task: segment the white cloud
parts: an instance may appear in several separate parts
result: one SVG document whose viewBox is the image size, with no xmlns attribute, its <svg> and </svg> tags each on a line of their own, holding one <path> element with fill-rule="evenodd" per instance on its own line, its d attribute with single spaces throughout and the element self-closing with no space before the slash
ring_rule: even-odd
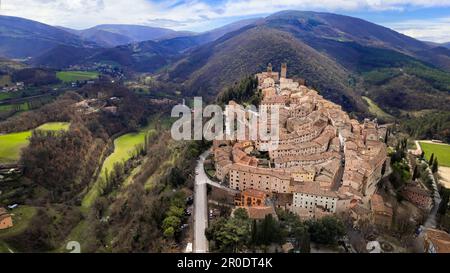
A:
<svg viewBox="0 0 450 273">
<path fill-rule="evenodd" d="M 175 0 L 160 1 L 140 0 L 2 0 L 2 14 L 22 17 L 32 19 L 53 25 L 60 25 L 75 28 L 87 28 L 98 24 L 113 23 L 159 25 L 179 29 L 202 30 L 215 26 L 214 22 L 231 18 L 255 16 L 259 14 L 268 14 L 286 9 L 340 11 L 364 11 L 403 10 L 407 8 L 450 7 L 450 0 L 392 0 L 388 1 L 378 0 L 244 0 L 223 0 L 222 4 L 210 5 L 204 0 L 187 0 L 183 1 Z M 440 31 L 448 29 L 439 22 L 432 24 L 421 24 L 416 25 L 410 24 L 409 28 L 405 26 L 396 26 L 404 33 L 418 38 L 426 36 L 427 30 L 422 26 L 429 26 L 436 37 L 432 39 L 445 39 Z"/>
<path fill-rule="evenodd" d="M 399 32 L 412 37 L 425 41 L 431 41 L 441 43 L 450 41 L 450 17 L 446 18 L 438 18 L 431 20 L 410 20 L 401 22 L 391 23 L 386 23 L 385 25 Z"/>
</svg>

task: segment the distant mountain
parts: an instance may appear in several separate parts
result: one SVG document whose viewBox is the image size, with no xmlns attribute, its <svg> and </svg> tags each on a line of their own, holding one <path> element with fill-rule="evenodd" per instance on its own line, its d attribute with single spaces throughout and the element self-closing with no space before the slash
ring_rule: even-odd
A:
<svg viewBox="0 0 450 273">
<path fill-rule="evenodd" d="M 64 44 L 46 51 L 35 59 L 33 64 L 61 68 L 76 64 L 88 65 L 95 63 L 107 63 L 121 67 L 130 72 L 143 72 L 158 73 L 158 78 L 166 82 L 178 84 L 186 95 L 199 95 L 212 98 L 231 84 L 264 69 L 270 61 L 276 68 L 283 62 L 287 62 L 289 76 L 307 79 L 308 84 L 316 88 L 327 98 L 343 106 L 346 110 L 362 113 L 368 111 L 368 106 L 361 96 L 369 97 L 384 110 L 395 116 L 424 109 L 433 109 L 450 110 L 450 50 L 441 46 L 437 47 L 401 34 L 387 28 L 356 18 L 328 13 L 293 11 L 283 11 L 267 17 L 237 22 L 218 29 L 199 34 L 165 39 L 152 37 L 158 41 L 148 41 L 124 45 L 111 48 L 89 48 Z M 114 32 L 118 41 L 124 32 Z M 106 26 L 98 31 L 113 31 Z"/>
<path fill-rule="evenodd" d="M 79 31 L 72 31 L 84 40 L 93 42 L 103 47 L 113 47 L 121 45 L 128 44 L 134 42 L 132 38 L 124 35 L 103 30 L 97 29 L 90 29 Z"/>
<path fill-rule="evenodd" d="M 442 46 L 450 49 L 450 42 L 442 44 Z"/>
<path fill-rule="evenodd" d="M 47 66 L 55 68 L 65 68 L 71 65 L 78 64 L 86 64 L 97 62 L 119 65 L 138 72 L 154 72 L 164 66 L 166 66 L 183 57 L 181 53 L 187 49 L 196 47 L 212 41 L 229 32 L 236 30 L 243 26 L 253 23 L 257 19 L 239 21 L 201 34 L 184 36 L 157 41 L 146 41 L 137 43 L 132 40 L 138 37 L 137 33 L 133 34 L 134 38 L 124 37 L 120 34 L 115 34 L 108 31 L 113 31 L 113 26 L 116 27 L 119 25 L 102 25 L 100 31 L 97 27 L 87 30 L 79 31 L 62 28 L 68 31 L 76 33 L 85 39 L 90 39 L 90 40 L 108 47 L 113 43 L 112 38 L 119 39 L 123 37 L 123 41 L 117 42 L 126 44 L 120 46 L 103 49 L 81 48 L 74 48 L 70 46 L 59 46 L 45 52 L 30 62 L 35 65 L 40 66 Z M 153 38 L 172 36 L 190 34 L 192 33 L 170 31 L 166 32 L 161 29 L 153 28 L 158 31 L 154 33 Z M 109 41 L 100 40 L 100 32 L 105 32 L 105 36 L 101 36 Z M 119 29 L 124 30 L 123 25 Z M 89 36 L 92 31 L 94 34 Z"/>
<path fill-rule="evenodd" d="M 154 72 L 163 67 L 168 65 L 178 57 L 178 52 L 170 48 L 162 46 L 156 42 L 152 41 L 143 42 L 105 49 L 93 55 L 86 59 L 86 62 L 106 63 L 113 64 L 126 68 L 129 70 L 143 72 Z"/>
<path fill-rule="evenodd" d="M 268 63 L 272 63 L 276 69 L 283 62 L 287 62 L 289 76 L 306 78 L 310 84 L 319 88 L 325 96 L 338 102 L 347 109 L 353 111 L 364 109 L 365 105 L 357 94 L 347 86 L 347 80 L 351 75 L 345 68 L 326 56 L 318 52 L 304 43 L 295 39 L 291 34 L 264 26 L 246 27 L 228 34 L 211 43 L 206 44 L 194 50 L 185 58 L 179 61 L 168 74 L 168 78 L 176 82 L 181 82 L 186 88 L 186 92 L 191 95 L 199 95 L 213 97 L 225 88 L 245 76 L 264 70 Z"/>
<path fill-rule="evenodd" d="M 0 56 L 11 58 L 16 58 L 20 59 L 30 57 L 35 57 L 40 55 L 44 52 L 59 45 L 65 45 L 79 47 L 90 47 L 94 46 L 93 43 L 83 41 L 80 37 L 76 35 L 52 26 L 29 20 L 16 17 L 4 16 L 0 16 Z"/>
<path fill-rule="evenodd" d="M 178 37 L 181 36 L 188 36 L 192 34 L 191 32 L 181 31 L 175 31 L 170 29 L 135 25 L 126 25 L 111 24 L 107 25 L 100 25 L 84 30 L 74 31 L 81 37 L 86 40 L 94 42 L 105 47 L 112 47 L 132 43 L 152 40 L 153 41 Z"/>
<path fill-rule="evenodd" d="M 182 52 L 188 49 L 208 43 L 213 41 L 229 33 L 237 30 L 249 25 L 253 25 L 263 18 L 253 18 L 249 19 L 242 20 L 235 22 L 229 24 L 206 32 L 195 35 L 177 37 L 170 39 L 161 40 L 160 44 L 164 46 L 170 47 L 180 52 Z"/>
<path fill-rule="evenodd" d="M 290 76 L 306 78 L 311 85 L 318 88 L 324 96 L 344 106 L 347 110 L 359 112 L 367 110 L 367 105 L 361 101 L 361 96 L 369 96 L 384 109 L 395 115 L 401 114 L 400 109 L 412 111 L 428 108 L 450 110 L 450 74 L 437 68 L 449 68 L 447 49 L 434 47 L 384 27 L 379 26 L 360 19 L 328 13 L 285 11 L 270 16 L 238 30 L 227 34 L 216 40 L 193 49 L 170 69 L 166 77 L 175 82 L 182 83 L 188 93 L 213 96 L 244 76 L 253 74 L 263 69 L 269 61 L 277 67 L 283 62 L 287 62 Z"/>
</svg>

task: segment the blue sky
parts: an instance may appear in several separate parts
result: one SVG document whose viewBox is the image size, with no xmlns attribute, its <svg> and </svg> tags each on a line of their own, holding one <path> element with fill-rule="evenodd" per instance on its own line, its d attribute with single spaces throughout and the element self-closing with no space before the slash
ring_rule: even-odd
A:
<svg viewBox="0 0 450 273">
<path fill-rule="evenodd" d="M 235 0 L 88 0 L 2 0 L 1 14 L 28 18 L 53 25 L 57 25 L 80 29 L 106 23 L 137 24 L 166 27 L 178 30 L 205 31 L 241 19 L 266 16 L 274 12 L 288 9 L 322 11 L 344 14 L 361 18 L 393 29 L 419 39 L 440 42 L 450 42 L 450 0 L 392 0 L 388 1 L 376 0 Z"/>
</svg>

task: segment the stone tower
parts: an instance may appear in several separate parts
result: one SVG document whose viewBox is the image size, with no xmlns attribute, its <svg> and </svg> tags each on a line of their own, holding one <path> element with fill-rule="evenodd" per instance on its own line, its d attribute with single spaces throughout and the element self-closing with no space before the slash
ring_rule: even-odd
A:
<svg viewBox="0 0 450 273">
<path fill-rule="evenodd" d="M 282 63 L 281 68 L 281 78 L 287 78 L 287 65 L 286 63 Z"/>
</svg>

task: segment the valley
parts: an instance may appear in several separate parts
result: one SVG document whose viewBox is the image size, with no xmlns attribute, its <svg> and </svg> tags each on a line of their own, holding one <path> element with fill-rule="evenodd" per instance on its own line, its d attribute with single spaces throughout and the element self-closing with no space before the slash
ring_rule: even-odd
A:
<svg viewBox="0 0 450 273">
<path fill-rule="evenodd" d="M 423 235 L 426 218 L 434 212 L 436 225 L 426 227 L 449 231 L 450 225 L 448 170 L 450 162 L 450 49 L 444 44 L 424 42 L 362 19 L 332 13 L 287 10 L 230 23 L 205 31 L 196 32 L 132 24 L 103 24 L 81 29 L 54 26 L 23 18 L 0 15 L 0 210 L 1 217 L 11 216 L 12 226 L 0 230 L 0 252 L 23 252 L 68 253 L 67 242 L 79 242 L 83 253 L 127 253 L 190 252 L 189 247 L 201 252 L 318 252 L 330 250 L 337 252 L 369 252 L 367 242 L 381 241 L 384 252 L 413 252 L 417 234 Z M 174 140 L 171 133 L 173 106 L 181 104 L 192 106 L 194 97 L 202 97 L 204 105 L 283 105 L 281 149 L 269 152 L 255 148 L 260 143 Z M 269 200 L 267 207 L 245 210 L 246 197 L 256 203 Z M 421 140 L 422 154 L 413 148 L 415 140 Z M 195 196 L 196 178 L 202 195 Z M 344 213 L 335 215 L 337 202 Z M 437 192 L 443 201 L 439 204 L 434 200 Z M 204 177 L 213 182 L 203 186 Z M 195 245 L 196 237 L 201 237 L 200 246 Z"/>
</svg>

